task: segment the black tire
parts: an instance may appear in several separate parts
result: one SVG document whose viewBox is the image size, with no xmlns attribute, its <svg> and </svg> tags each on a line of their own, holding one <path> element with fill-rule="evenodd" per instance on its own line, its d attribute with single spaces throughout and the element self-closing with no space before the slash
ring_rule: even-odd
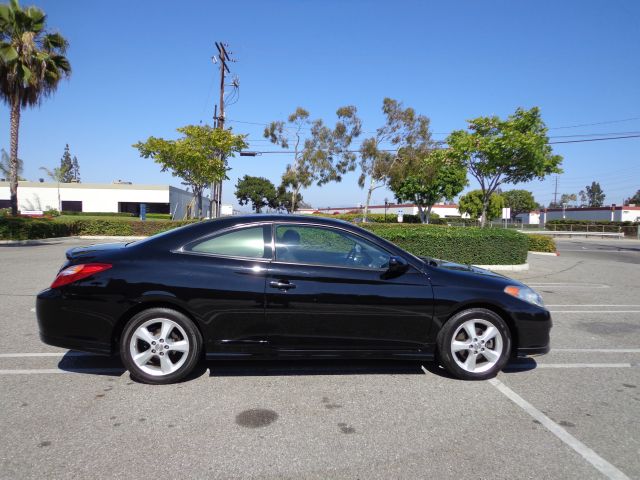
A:
<svg viewBox="0 0 640 480">
<path fill-rule="evenodd" d="M 493 311 L 481 308 L 472 308 L 458 313 L 449 319 L 440 330 L 437 337 L 437 353 L 436 358 L 447 371 L 457 378 L 465 380 L 482 380 L 493 378 L 508 363 L 512 343 L 510 330 L 504 320 Z M 493 352 L 500 351 L 500 355 L 493 365 L 489 367 L 491 362 L 486 358 L 480 349 L 474 350 L 474 345 L 484 348 L 472 339 L 463 338 L 468 335 L 461 326 L 471 320 L 478 320 L 477 338 L 480 342 L 483 333 L 482 328 L 491 325 L 497 329 L 501 337 L 501 348 L 494 348 Z M 473 355 L 477 350 L 478 368 L 488 368 L 483 371 L 470 372 L 459 365 L 458 361 L 463 362 L 467 355 Z M 457 333 L 457 341 L 472 342 L 471 351 L 462 350 L 455 354 L 452 350 L 453 335 Z M 492 343 L 493 347 L 497 347 L 497 343 Z M 497 335 L 493 341 L 497 342 Z"/>
<path fill-rule="evenodd" d="M 133 378 L 141 382 L 151 384 L 168 384 L 177 382 L 183 379 L 192 372 L 201 358 L 202 346 L 202 337 L 194 323 L 185 315 L 177 311 L 167 308 L 150 308 L 137 314 L 127 322 L 120 340 L 120 354 L 123 363 Z M 179 341 L 183 336 L 188 342 L 188 352 L 171 352 L 172 356 L 177 356 L 178 362 L 182 364 L 174 371 L 164 374 L 159 371 L 152 375 L 141 368 L 149 370 L 156 367 L 152 364 L 157 360 L 159 370 L 160 368 L 160 357 L 154 355 L 155 358 L 149 361 L 148 367 L 140 367 L 133 359 L 130 348 L 132 338 L 137 329 L 147 322 L 157 319 L 167 319 L 179 326 L 183 332 L 177 327 L 172 333 Z M 182 355 L 186 356 L 183 362 Z M 141 345 L 147 345 L 145 341 Z"/>
</svg>

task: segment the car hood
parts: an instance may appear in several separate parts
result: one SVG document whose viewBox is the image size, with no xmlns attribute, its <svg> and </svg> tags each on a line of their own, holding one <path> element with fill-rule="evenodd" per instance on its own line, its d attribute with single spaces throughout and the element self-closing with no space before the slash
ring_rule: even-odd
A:
<svg viewBox="0 0 640 480">
<path fill-rule="evenodd" d="M 72 248 L 66 251 L 66 256 L 68 260 L 86 259 L 90 259 L 100 254 L 119 250 L 127 246 L 127 242 L 118 242 L 116 243 L 109 243 L 97 244 Z"/>
<path fill-rule="evenodd" d="M 443 260 L 424 257 L 420 257 L 426 264 L 439 269 L 443 269 L 454 273 L 459 272 L 466 275 L 471 275 L 480 278 L 485 278 L 500 281 L 503 283 L 511 285 L 523 285 L 522 283 L 506 276 L 486 269 L 468 265 L 460 264 Z"/>
</svg>

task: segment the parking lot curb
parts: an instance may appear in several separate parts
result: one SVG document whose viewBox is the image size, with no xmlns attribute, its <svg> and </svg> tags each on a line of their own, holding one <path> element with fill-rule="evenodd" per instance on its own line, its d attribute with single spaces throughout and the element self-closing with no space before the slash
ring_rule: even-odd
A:
<svg viewBox="0 0 640 480">
<path fill-rule="evenodd" d="M 557 252 L 545 252 L 529 251 L 528 254 L 538 255 L 549 256 L 559 256 L 559 253 Z"/>
<path fill-rule="evenodd" d="M 529 263 L 524 264 L 506 265 L 473 265 L 473 266 L 484 269 L 494 271 L 511 271 L 515 272 L 520 271 L 525 271 L 529 270 Z"/>
<path fill-rule="evenodd" d="M 65 237 L 55 237 L 39 239 L 19 240 L 0 240 L 0 245 L 34 245 L 52 243 L 68 239 L 93 240 L 102 240 L 125 241 L 132 241 L 147 238 L 146 236 L 67 236 Z"/>
</svg>

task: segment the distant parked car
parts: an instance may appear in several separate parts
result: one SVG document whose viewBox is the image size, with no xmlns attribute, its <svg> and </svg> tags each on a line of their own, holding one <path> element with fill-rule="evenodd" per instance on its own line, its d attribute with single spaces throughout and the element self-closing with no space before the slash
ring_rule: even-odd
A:
<svg viewBox="0 0 640 480">
<path fill-rule="evenodd" d="M 462 379 L 487 379 L 502 369 L 510 356 L 548 353 L 551 318 L 538 293 L 519 282 L 482 269 L 415 256 L 364 229 L 340 220 L 306 216 L 255 215 L 200 222 L 132 243 L 101 244 L 71 249 L 53 284 L 37 296 L 37 314 L 41 338 L 47 344 L 78 350 L 119 355 L 133 377 L 144 382 L 160 384 L 178 381 L 188 375 L 202 358 L 270 358 L 317 357 L 436 359 L 453 375 Z"/>
</svg>

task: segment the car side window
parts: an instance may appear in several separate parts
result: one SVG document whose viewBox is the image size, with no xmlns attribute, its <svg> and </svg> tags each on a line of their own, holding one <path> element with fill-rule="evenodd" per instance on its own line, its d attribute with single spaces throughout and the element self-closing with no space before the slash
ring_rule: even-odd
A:
<svg viewBox="0 0 640 480">
<path fill-rule="evenodd" d="M 191 245 L 187 249 L 188 251 L 227 256 L 254 258 L 268 258 L 271 256 L 270 249 L 270 228 L 262 225 L 258 226 L 243 228 L 233 230 Z"/>
<path fill-rule="evenodd" d="M 359 237 L 340 230 L 315 226 L 289 225 L 277 225 L 276 230 L 276 260 L 284 262 L 355 268 L 361 268 L 382 269 L 388 267 L 390 253 Z"/>
</svg>

